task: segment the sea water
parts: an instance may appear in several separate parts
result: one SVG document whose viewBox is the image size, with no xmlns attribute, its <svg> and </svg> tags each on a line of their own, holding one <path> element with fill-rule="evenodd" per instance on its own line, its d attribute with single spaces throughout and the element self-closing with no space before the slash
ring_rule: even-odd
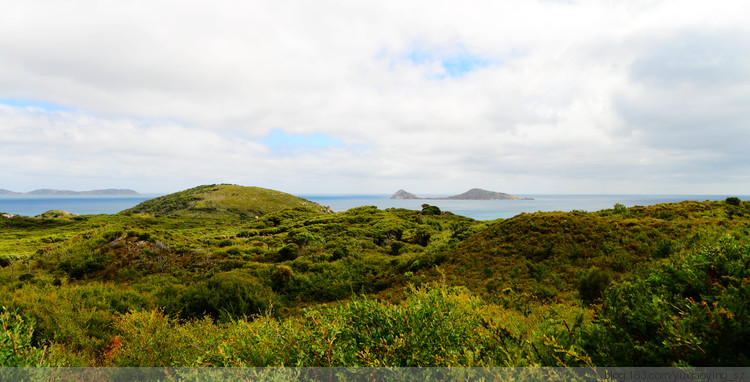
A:
<svg viewBox="0 0 750 382">
<path fill-rule="evenodd" d="M 146 200 L 159 196 L 152 194 L 143 194 L 135 196 L 95 196 L 85 195 L 65 196 L 43 195 L 0 195 L 0 212 L 25 216 L 36 216 L 50 210 L 61 210 L 80 215 L 113 214 L 132 207 Z"/>
<path fill-rule="evenodd" d="M 335 211 L 344 211 L 354 207 L 370 205 L 381 209 L 390 208 L 402 208 L 416 210 L 421 210 L 423 204 L 428 204 L 436 206 L 445 211 L 479 220 L 492 220 L 500 218 L 509 218 L 522 213 L 559 211 L 566 212 L 577 210 L 592 212 L 610 208 L 619 203 L 629 207 L 638 205 L 642 206 L 691 200 L 701 201 L 710 200 L 724 200 L 728 195 L 569 195 L 546 195 L 515 195 L 521 198 L 528 198 L 533 200 L 457 200 L 423 199 L 407 200 L 391 199 L 386 195 L 354 196 L 324 196 L 318 195 L 302 196 L 307 199 L 323 205 L 329 206 Z M 749 196 L 739 196 L 743 200 L 748 200 Z"/>
<path fill-rule="evenodd" d="M 325 206 L 330 206 L 334 211 L 339 212 L 362 206 L 375 206 L 380 209 L 393 208 L 401 208 L 421 211 L 422 204 L 434 205 L 445 211 L 479 220 L 489 220 L 512 217 L 521 213 L 529 213 L 541 211 L 564 211 L 580 210 L 591 212 L 611 208 L 617 203 L 630 207 L 637 205 L 648 205 L 689 200 L 703 201 L 708 200 L 723 200 L 728 196 L 738 195 L 516 195 L 522 198 L 530 198 L 534 200 L 451 200 L 429 199 L 406 200 L 390 199 L 390 195 L 300 195 L 301 197 Z M 29 216 L 36 216 L 50 210 L 61 210 L 80 215 L 89 214 L 113 214 L 160 195 L 151 194 L 134 196 L 50 196 L 28 195 L 0 195 L 0 212 Z M 740 196 L 741 200 L 749 200 L 750 196 Z"/>
</svg>

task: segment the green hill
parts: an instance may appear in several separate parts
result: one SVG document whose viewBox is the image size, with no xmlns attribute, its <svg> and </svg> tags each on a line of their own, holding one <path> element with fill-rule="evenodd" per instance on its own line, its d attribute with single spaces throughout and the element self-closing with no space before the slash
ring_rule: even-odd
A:
<svg viewBox="0 0 750 382">
<path fill-rule="evenodd" d="M 492 223 L 484 230 L 470 237 L 455 248 L 450 255 L 450 261 L 442 266 L 452 284 L 466 286 L 478 293 L 503 298 L 503 291 L 515 294 L 524 293 L 538 300 L 569 300 L 575 298 L 579 280 L 589 269 L 596 268 L 608 273 L 616 280 L 632 278 L 650 269 L 654 263 L 673 255 L 690 252 L 705 243 L 729 234 L 738 237 L 748 237 L 747 219 L 750 209 L 733 206 L 725 202 L 686 202 L 627 208 L 623 205 L 597 212 L 547 212 L 527 213 Z"/>
<path fill-rule="evenodd" d="M 282 192 L 258 187 L 248 187 L 236 185 L 224 184 L 220 185 L 205 185 L 148 200 L 132 208 L 122 211 L 121 214 L 128 215 L 142 213 L 162 215 L 211 216 L 234 215 L 245 217 L 258 217 L 273 212 L 291 208 L 304 208 L 323 213 L 328 212 L 329 209 L 311 201 Z"/>
</svg>

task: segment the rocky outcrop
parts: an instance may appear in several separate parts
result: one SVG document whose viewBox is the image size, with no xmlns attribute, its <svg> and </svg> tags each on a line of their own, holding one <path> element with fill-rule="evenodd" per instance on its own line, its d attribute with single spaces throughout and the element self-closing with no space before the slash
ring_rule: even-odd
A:
<svg viewBox="0 0 750 382">
<path fill-rule="evenodd" d="M 390 199 L 422 199 L 420 198 L 414 194 L 407 192 L 402 189 L 401 189 L 392 195 Z"/>
</svg>

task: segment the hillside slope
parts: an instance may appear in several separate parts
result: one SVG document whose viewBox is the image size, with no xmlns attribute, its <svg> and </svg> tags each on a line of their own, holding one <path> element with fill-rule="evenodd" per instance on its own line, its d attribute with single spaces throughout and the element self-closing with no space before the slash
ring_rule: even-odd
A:
<svg viewBox="0 0 750 382">
<path fill-rule="evenodd" d="M 498 221 L 461 243 L 449 254 L 450 261 L 442 265 L 451 284 L 466 286 L 478 293 L 500 296 L 504 293 L 525 294 L 542 300 L 553 299 L 573 299 L 580 279 L 589 269 L 596 268 L 608 273 L 616 280 L 635 276 L 651 267 L 652 263 L 680 253 L 692 251 L 707 242 L 728 234 L 738 238 L 747 238 L 750 231 L 747 218 L 750 214 L 750 207 L 741 208 L 722 202 L 687 202 L 626 208 L 620 204 L 613 209 L 590 213 L 580 211 L 521 214 L 509 219 Z"/>
<path fill-rule="evenodd" d="M 159 197 L 145 201 L 134 207 L 119 213 L 127 215 L 138 213 L 145 213 L 165 215 L 206 216 L 235 215 L 243 217 L 257 217 L 273 212 L 291 208 L 303 208 L 322 213 L 329 212 L 327 208 L 311 201 L 282 192 L 258 187 L 249 187 L 234 185 L 224 184 L 220 185 L 206 185 Z"/>
</svg>

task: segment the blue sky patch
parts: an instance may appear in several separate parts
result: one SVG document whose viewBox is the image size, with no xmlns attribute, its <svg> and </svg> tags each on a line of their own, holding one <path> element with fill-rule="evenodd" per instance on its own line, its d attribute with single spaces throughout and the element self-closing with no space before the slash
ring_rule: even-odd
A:
<svg viewBox="0 0 750 382">
<path fill-rule="evenodd" d="M 478 57 L 466 54 L 442 60 L 442 65 L 446 70 L 449 76 L 454 77 L 460 77 L 466 74 L 486 67 L 490 65 L 490 61 L 482 59 Z"/>
<path fill-rule="evenodd" d="M 497 63 L 479 56 L 470 53 L 463 48 L 458 48 L 455 52 L 447 54 L 442 54 L 436 50 L 415 49 L 405 56 L 407 60 L 416 65 L 424 65 L 439 62 L 441 66 L 445 69 L 446 75 L 438 77 L 441 79 L 446 77 L 457 78 L 462 77 L 467 74 L 487 67 Z"/>
<path fill-rule="evenodd" d="M 42 109 L 48 111 L 61 111 L 70 110 L 70 108 L 49 102 L 32 100 L 16 99 L 11 98 L 9 99 L 0 99 L 0 103 L 9 106 L 23 108 L 31 108 Z"/>
<path fill-rule="evenodd" d="M 319 148 L 336 147 L 343 146 L 343 142 L 337 138 L 318 132 L 311 134 L 290 134 L 279 128 L 273 128 L 267 137 L 260 140 L 260 142 L 269 147 L 275 149 L 287 149 L 304 151 L 308 149 Z"/>
</svg>

